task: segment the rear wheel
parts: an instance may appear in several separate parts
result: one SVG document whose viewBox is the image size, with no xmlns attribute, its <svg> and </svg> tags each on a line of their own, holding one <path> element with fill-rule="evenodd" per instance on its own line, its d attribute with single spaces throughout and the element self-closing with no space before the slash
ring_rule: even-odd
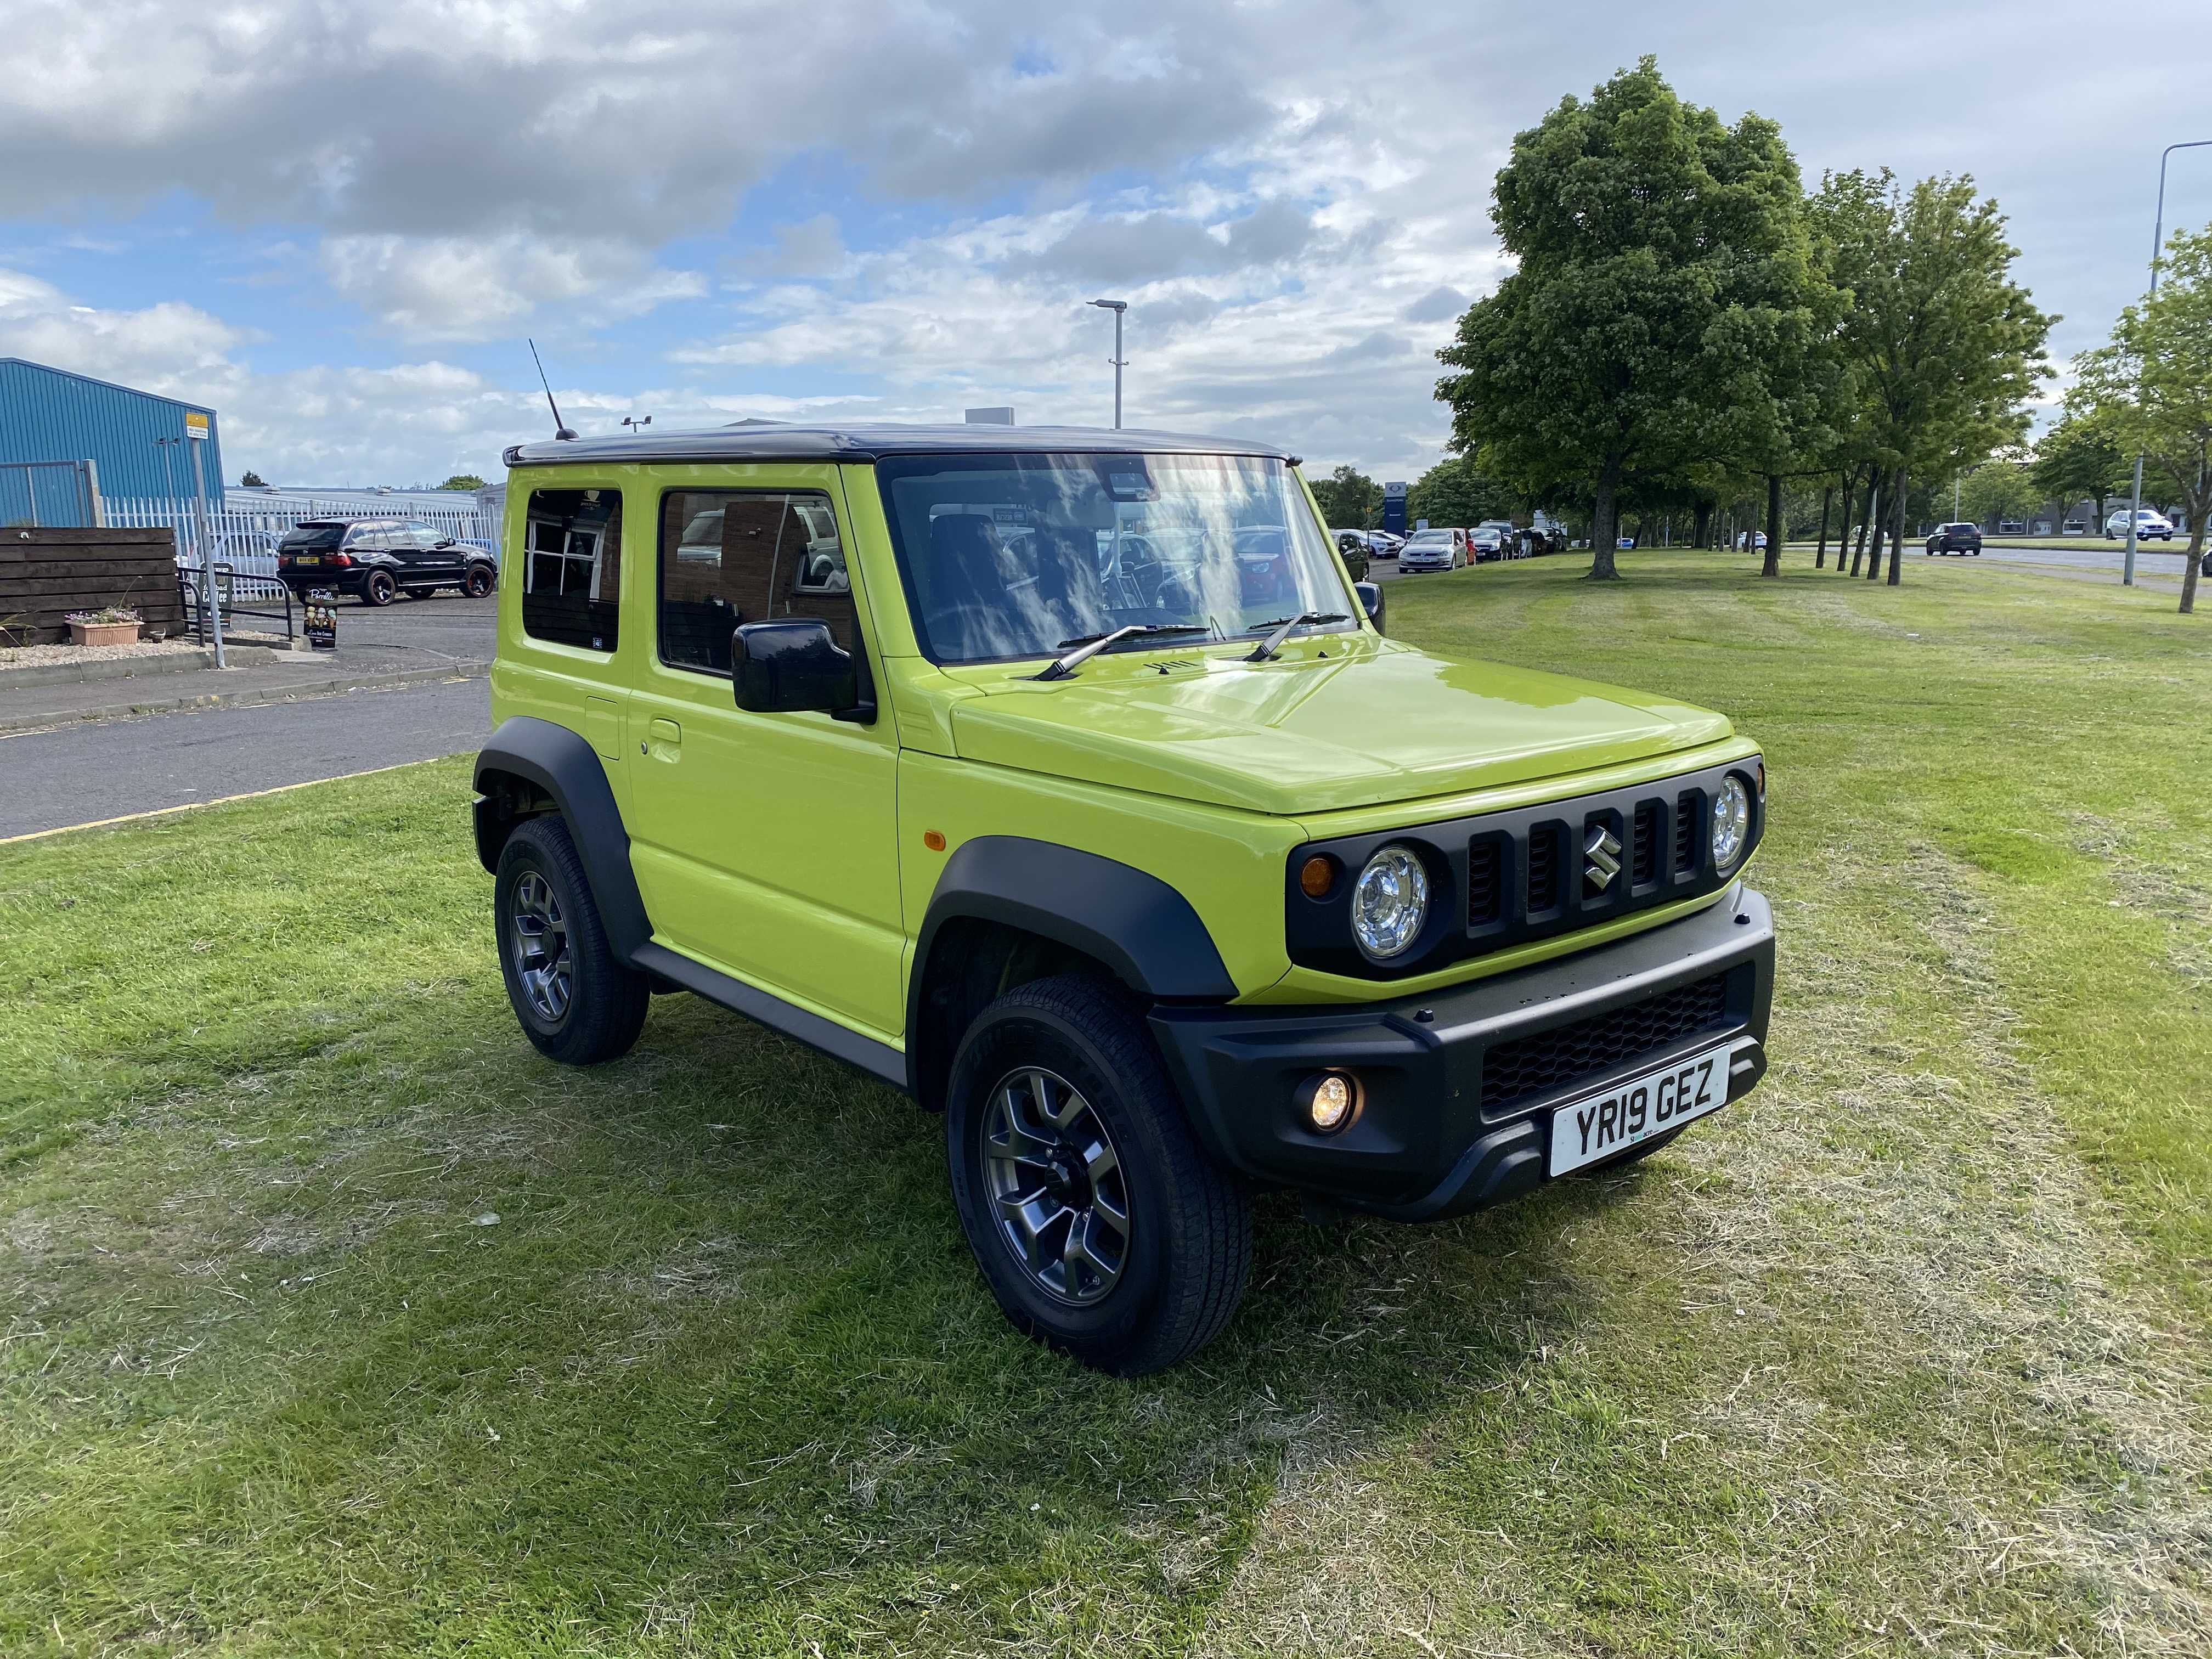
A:
<svg viewBox="0 0 2212 1659">
<path fill-rule="evenodd" d="M 362 592 L 364 603 L 380 608 L 392 605 L 397 594 L 398 589 L 393 578 L 386 571 L 373 571 L 364 580 Z"/>
<path fill-rule="evenodd" d="M 1066 974 L 1019 987 L 985 1009 L 963 1037 L 951 1076 L 945 1118 L 954 1203 L 981 1271 L 1003 1310 L 1017 1328 L 1096 1368 L 1127 1376 L 1176 1364 L 1213 1338 L 1231 1319 L 1244 1291 L 1252 1244 L 1249 1200 L 1239 1179 L 1214 1164 L 1196 1141 L 1142 1019 L 1114 988 L 1082 974 Z"/>
<path fill-rule="evenodd" d="M 617 1058 L 634 1045 L 642 1028 L 650 996 L 648 978 L 622 964 L 612 953 L 574 841 L 559 817 L 542 817 L 526 821 L 509 838 L 501 855 L 495 888 L 495 932 L 503 977 L 517 1018 L 532 1043 L 550 1058 L 569 1065 L 587 1066 Z"/>
</svg>

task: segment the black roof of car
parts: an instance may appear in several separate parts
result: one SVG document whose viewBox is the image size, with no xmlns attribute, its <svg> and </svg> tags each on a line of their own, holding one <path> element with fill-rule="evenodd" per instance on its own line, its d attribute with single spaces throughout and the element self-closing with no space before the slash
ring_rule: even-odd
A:
<svg viewBox="0 0 2212 1659">
<path fill-rule="evenodd" d="M 547 441 L 510 447 L 503 456 L 507 466 L 593 463 L 828 461 L 866 463 L 888 456 L 1047 452 L 1103 453 L 1172 453 L 1257 456 L 1296 463 L 1298 459 L 1272 445 L 1249 439 L 1091 428 L 966 424 L 926 425 L 880 422 L 820 425 L 748 421 L 712 429 Z"/>
</svg>

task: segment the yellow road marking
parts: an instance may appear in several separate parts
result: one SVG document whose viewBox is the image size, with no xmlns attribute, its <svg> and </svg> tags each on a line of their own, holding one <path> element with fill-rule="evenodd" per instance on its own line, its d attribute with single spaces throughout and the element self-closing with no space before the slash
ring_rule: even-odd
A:
<svg viewBox="0 0 2212 1659">
<path fill-rule="evenodd" d="M 430 763 L 419 761 L 401 763 L 230 795 L 0 838 L 0 847 L 99 827 L 106 827 L 141 821 L 212 806 L 274 795 L 326 783 L 368 776 Z"/>
</svg>

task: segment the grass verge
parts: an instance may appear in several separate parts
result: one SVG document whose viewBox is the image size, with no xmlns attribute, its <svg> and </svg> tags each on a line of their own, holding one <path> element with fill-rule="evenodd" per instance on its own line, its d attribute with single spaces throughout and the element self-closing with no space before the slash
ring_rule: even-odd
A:
<svg viewBox="0 0 2212 1659">
<path fill-rule="evenodd" d="M 1893 590 L 1798 573 L 1767 584 L 1723 556 L 1635 554 L 1620 586 L 1592 590 L 1568 559 L 1495 566 L 1393 586 L 1393 628 L 1436 648 L 1601 676 L 1725 707 L 1766 744 L 1776 827 L 1754 879 L 1776 899 L 1785 943 L 1769 1083 L 1630 1178 L 1565 1182 L 1512 1209 L 1434 1229 L 1309 1228 L 1271 1200 L 1253 1297 L 1229 1338 L 1179 1372 L 1133 1385 L 1083 1374 L 1012 1336 L 975 1281 L 946 1204 L 934 1125 L 883 1091 L 689 999 L 662 1000 L 632 1060 L 584 1075 L 539 1063 L 514 1032 L 484 938 L 489 884 L 469 856 L 459 762 L 0 852 L 0 1651 L 566 1653 L 2203 1653 L 2212 1637 L 2206 1409 L 2212 1198 L 2202 1104 L 2212 1097 L 2212 884 L 2202 716 L 2212 684 L 2201 628 L 2156 599 L 1951 562 Z"/>
</svg>

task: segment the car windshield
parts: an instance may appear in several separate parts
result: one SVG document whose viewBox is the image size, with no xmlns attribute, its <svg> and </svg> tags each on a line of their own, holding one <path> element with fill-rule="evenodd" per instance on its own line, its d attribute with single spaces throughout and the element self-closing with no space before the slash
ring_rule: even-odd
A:
<svg viewBox="0 0 2212 1659">
<path fill-rule="evenodd" d="M 1241 637 L 1306 613 L 1354 612 L 1334 557 L 1289 469 L 1279 459 L 1235 456 L 1043 453 L 1002 453 L 887 458 L 876 467 L 917 634 L 926 655 L 943 664 L 1055 655 L 1073 643 L 1130 626 L 1186 629 L 1224 639 Z"/>
</svg>

